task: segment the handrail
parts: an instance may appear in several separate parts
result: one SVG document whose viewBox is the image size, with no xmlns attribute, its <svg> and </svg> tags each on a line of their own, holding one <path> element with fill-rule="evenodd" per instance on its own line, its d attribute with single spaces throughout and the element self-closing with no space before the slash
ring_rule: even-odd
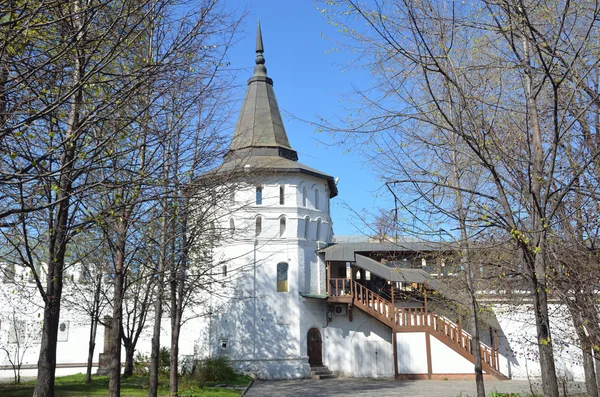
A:
<svg viewBox="0 0 600 397">
<path fill-rule="evenodd" d="M 357 282 L 353 280 L 342 278 L 331 278 L 329 296 L 337 297 L 350 295 L 353 301 L 368 309 L 374 317 L 394 323 L 397 327 L 426 327 L 437 333 L 443 335 L 452 343 L 456 344 L 458 348 L 472 355 L 472 336 L 463 330 L 460 324 L 456 324 L 445 317 L 436 314 L 419 307 L 413 308 L 395 308 L 391 302 Z M 499 355 L 497 347 L 492 347 L 480 342 L 480 350 L 482 362 L 486 364 L 494 370 L 499 372 Z"/>
</svg>

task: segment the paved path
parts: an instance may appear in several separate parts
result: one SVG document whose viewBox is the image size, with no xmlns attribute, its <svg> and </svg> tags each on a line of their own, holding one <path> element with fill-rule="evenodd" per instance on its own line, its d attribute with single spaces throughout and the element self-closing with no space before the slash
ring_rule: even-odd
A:
<svg viewBox="0 0 600 397">
<path fill-rule="evenodd" d="M 250 397 L 314 397 L 336 396 L 385 397 L 396 397 L 400 396 L 415 397 L 441 397 L 474 396 L 476 392 L 475 381 L 402 381 L 354 378 L 336 378 L 338 379 L 318 380 L 259 381 L 255 381 L 245 396 Z M 524 397 L 530 390 L 528 381 L 515 381 L 511 380 L 505 381 L 491 380 L 485 382 L 487 396 L 492 391 L 505 392 L 520 392 Z M 583 382 L 572 382 L 568 385 L 570 394 L 583 392 L 584 388 Z M 534 390 L 542 389 L 538 381 L 534 386 Z"/>
</svg>

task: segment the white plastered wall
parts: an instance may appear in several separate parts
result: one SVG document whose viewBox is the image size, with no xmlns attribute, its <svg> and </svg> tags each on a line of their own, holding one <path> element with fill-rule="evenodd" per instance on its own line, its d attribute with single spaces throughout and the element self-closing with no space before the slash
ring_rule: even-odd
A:
<svg viewBox="0 0 600 397">
<path fill-rule="evenodd" d="M 394 377 L 392 341 L 392 334 L 389 328 L 360 310 L 355 308 L 353 312 L 353 321 L 349 322 L 349 316 L 333 316 L 332 321 L 324 331 L 324 360 L 331 370 L 342 376 L 367 377 Z"/>
</svg>

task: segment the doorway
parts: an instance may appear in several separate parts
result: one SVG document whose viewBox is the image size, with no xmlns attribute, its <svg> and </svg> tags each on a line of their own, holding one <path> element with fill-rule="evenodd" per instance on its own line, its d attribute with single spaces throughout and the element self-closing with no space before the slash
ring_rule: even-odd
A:
<svg viewBox="0 0 600 397">
<path fill-rule="evenodd" d="M 309 363 L 311 367 L 323 365 L 322 360 L 322 340 L 320 332 L 317 328 L 312 328 L 308 331 L 307 340 L 307 347 L 309 359 Z"/>
</svg>

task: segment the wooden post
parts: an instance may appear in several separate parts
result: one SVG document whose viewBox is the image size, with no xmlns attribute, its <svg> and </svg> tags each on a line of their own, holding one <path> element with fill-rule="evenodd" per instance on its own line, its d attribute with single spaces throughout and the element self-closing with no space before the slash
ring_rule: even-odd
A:
<svg viewBox="0 0 600 397">
<path fill-rule="evenodd" d="M 331 264 L 329 261 L 327 264 L 327 277 L 326 275 L 327 280 L 326 285 L 326 289 L 329 297 L 330 295 L 331 297 L 331 284 L 330 286 L 331 280 Z"/>
<path fill-rule="evenodd" d="M 427 365 L 427 375 L 429 380 L 433 379 L 432 378 L 432 360 L 431 349 L 430 338 L 430 334 L 429 332 L 425 332 L 426 341 L 426 345 Z"/>
<path fill-rule="evenodd" d="M 398 366 L 397 347 L 397 334 L 393 329 L 392 331 L 392 341 L 393 349 L 394 369 L 394 376 L 396 380 L 398 376 Z"/>
<path fill-rule="evenodd" d="M 493 329 L 490 325 L 489 329 L 490 335 L 490 343 L 491 357 L 490 364 L 493 369 L 494 367 L 495 355 L 494 338 Z"/>
<path fill-rule="evenodd" d="M 458 322 L 458 341 L 462 349 L 463 346 L 462 339 L 462 316 L 459 315 Z"/>
<path fill-rule="evenodd" d="M 395 308 L 394 299 L 394 286 L 392 283 L 391 288 L 391 303 L 390 314 L 390 318 L 394 321 L 393 317 L 394 317 Z"/>
<path fill-rule="evenodd" d="M 495 353 L 496 367 L 495 369 L 499 371 L 500 370 L 499 361 L 499 354 L 498 337 L 498 333 L 497 329 L 494 330 L 495 336 Z"/>
<path fill-rule="evenodd" d="M 426 290 L 424 293 L 424 307 L 426 312 L 428 311 L 427 294 Z"/>
</svg>

